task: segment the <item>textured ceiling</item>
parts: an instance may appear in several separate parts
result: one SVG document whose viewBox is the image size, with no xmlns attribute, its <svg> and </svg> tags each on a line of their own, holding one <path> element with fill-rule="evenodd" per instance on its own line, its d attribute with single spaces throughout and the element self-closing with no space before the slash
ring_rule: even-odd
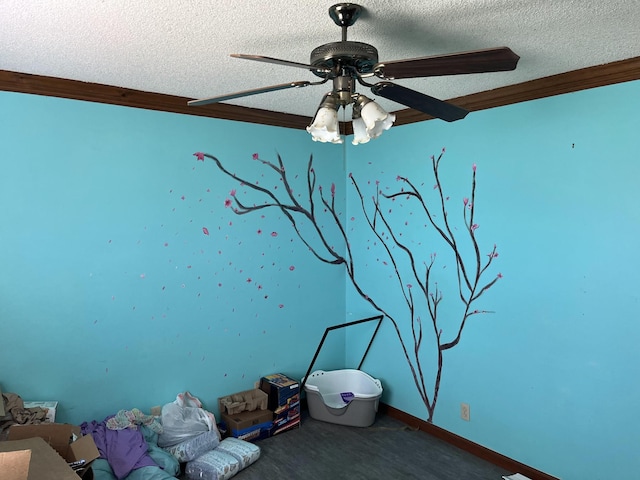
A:
<svg viewBox="0 0 640 480">
<path fill-rule="evenodd" d="M 328 9 L 336 1 L 230 0 L 0 0 L 0 69 L 91 82 L 192 98 L 202 98 L 293 81 L 319 79 L 304 69 L 228 57 L 230 53 L 255 54 L 308 64 L 312 48 L 341 39 L 341 31 L 328 16 Z M 380 62 L 504 46 L 508 46 L 521 57 L 516 71 L 405 80 L 396 82 L 443 100 L 574 70 L 640 56 L 640 0 L 360 0 L 365 12 L 349 30 L 349 39 L 371 44 L 379 50 Z M 227 103 L 262 109 L 312 116 L 329 84 L 250 96 Z M 381 98 L 376 100 L 390 111 L 400 110 L 406 107 Z"/>
</svg>

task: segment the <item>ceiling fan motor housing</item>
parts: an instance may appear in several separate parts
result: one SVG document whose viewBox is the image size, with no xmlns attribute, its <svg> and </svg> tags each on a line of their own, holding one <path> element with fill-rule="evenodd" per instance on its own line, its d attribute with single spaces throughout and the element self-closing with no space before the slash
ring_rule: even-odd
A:
<svg viewBox="0 0 640 480">
<path fill-rule="evenodd" d="M 372 73 L 374 65 L 378 63 L 378 52 L 376 48 L 366 43 L 350 41 L 342 41 L 325 44 L 315 48 L 311 53 L 310 58 L 310 64 L 315 67 L 325 69 L 329 69 L 337 75 L 341 74 L 340 70 L 344 67 L 352 67 L 360 74 Z M 314 71 L 317 76 L 326 77 L 326 73 Z"/>
</svg>

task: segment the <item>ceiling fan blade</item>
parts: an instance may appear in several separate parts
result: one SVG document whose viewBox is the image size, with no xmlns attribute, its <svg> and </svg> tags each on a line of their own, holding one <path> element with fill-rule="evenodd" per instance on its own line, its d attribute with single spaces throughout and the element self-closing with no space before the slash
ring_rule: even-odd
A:
<svg viewBox="0 0 640 480">
<path fill-rule="evenodd" d="M 375 94 L 422 112 L 434 117 L 450 122 L 464 118 L 469 112 L 462 108 L 402 86 L 389 82 L 379 82 L 370 89 Z"/>
<path fill-rule="evenodd" d="M 186 103 L 189 106 L 200 106 L 224 101 L 232 99 L 264 93 L 286 89 L 305 87 L 311 85 L 311 82 L 307 81 L 299 81 L 295 82 L 292 82 L 254 89 L 237 92 L 220 96 L 196 100 L 192 100 Z"/>
<path fill-rule="evenodd" d="M 313 71 L 321 73 L 330 73 L 331 70 L 324 68 L 315 67 L 311 65 L 295 62 L 269 57 L 256 55 L 236 54 L 230 54 L 231 57 L 259 61 L 269 63 L 295 67 Z"/>
<path fill-rule="evenodd" d="M 466 74 L 505 71 L 514 70 L 520 57 L 507 47 L 496 48 L 425 57 L 387 62 L 380 62 L 374 66 L 375 74 L 381 78 L 395 79 Z"/>
</svg>

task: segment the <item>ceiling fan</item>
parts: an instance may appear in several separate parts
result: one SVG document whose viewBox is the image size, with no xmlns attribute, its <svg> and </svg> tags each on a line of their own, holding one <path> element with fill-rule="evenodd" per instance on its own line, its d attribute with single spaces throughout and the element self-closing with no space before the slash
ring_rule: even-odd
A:
<svg viewBox="0 0 640 480">
<path fill-rule="evenodd" d="M 342 41 L 324 44 L 312 50 L 309 65 L 260 55 L 231 54 L 232 57 L 306 69 L 322 79 L 318 81 L 298 81 L 275 85 L 208 98 L 189 101 L 188 106 L 199 106 L 262 93 L 323 84 L 331 80 L 334 87 L 324 97 L 311 125 L 307 129 L 317 141 L 341 143 L 337 117 L 338 108 L 353 104 L 353 118 L 354 144 L 363 143 L 378 136 L 395 122 L 395 115 L 386 112 L 370 99 L 356 92 L 357 83 L 370 89 L 375 94 L 440 119 L 450 122 L 464 118 L 469 112 L 463 108 L 391 82 L 397 79 L 505 71 L 515 70 L 519 57 L 510 48 L 502 47 L 401 60 L 379 62 L 377 49 L 369 44 L 347 40 L 347 29 L 355 23 L 364 8 L 354 3 L 339 3 L 329 7 L 329 16 L 342 30 Z M 372 78 L 381 79 L 376 83 L 370 83 Z"/>
</svg>

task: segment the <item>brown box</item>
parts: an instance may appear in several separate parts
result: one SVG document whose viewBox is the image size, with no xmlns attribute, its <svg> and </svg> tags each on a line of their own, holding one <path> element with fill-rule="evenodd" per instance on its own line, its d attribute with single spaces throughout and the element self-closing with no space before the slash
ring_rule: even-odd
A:
<svg viewBox="0 0 640 480">
<path fill-rule="evenodd" d="M 8 456 L 10 461 L 15 454 L 22 455 L 22 451 L 27 450 L 31 452 L 30 462 L 27 467 L 28 476 L 21 478 L 26 478 L 29 480 L 53 479 L 58 480 L 79 480 L 78 475 L 68 466 L 66 461 L 49 445 L 40 437 L 19 440 L 5 441 L 0 442 L 0 452 L 7 452 L 1 455 Z"/>
<path fill-rule="evenodd" d="M 269 437 L 271 431 L 273 419 L 273 412 L 269 410 L 257 410 L 249 412 L 242 412 L 234 415 L 222 414 L 222 421 L 225 425 L 227 429 L 227 435 L 248 441 L 253 441 Z"/>
<path fill-rule="evenodd" d="M 253 389 L 236 393 L 222 397 L 218 399 L 219 409 L 221 413 L 225 413 L 231 415 L 247 411 L 262 410 L 267 410 L 268 396 L 264 391 L 257 389 Z"/>
<path fill-rule="evenodd" d="M 40 438 L 62 458 L 66 468 L 74 475 L 70 478 L 78 479 L 74 472 L 66 463 L 85 460 L 84 468 L 75 472 L 82 477 L 90 471 L 91 462 L 100 456 L 99 452 L 91 435 L 80 436 L 80 428 L 69 424 L 47 423 L 42 424 L 20 425 L 12 425 L 9 431 L 8 444 L 12 441 L 26 441 Z M 45 453 L 46 449 L 39 448 L 38 452 L 32 449 L 31 463 L 32 467 L 37 457 L 45 458 L 44 463 L 49 462 Z M 72 441 L 74 434 L 78 437 L 76 441 Z"/>
<path fill-rule="evenodd" d="M 29 467 L 31 456 L 31 450 L 15 450 L 17 451 L 5 452 L 0 452 L 0 470 L 3 480 L 28 480 Z"/>
<path fill-rule="evenodd" d="M 291 378 L 281 373 L 277 373 L 262 377 L 260 383 L 260 389 L 268 394 L 268 408 L 275 411 L 280 407 L 289 405 L 299 401 L 299 395 L 300 391 L 298 381 Z"/>
</svg>

